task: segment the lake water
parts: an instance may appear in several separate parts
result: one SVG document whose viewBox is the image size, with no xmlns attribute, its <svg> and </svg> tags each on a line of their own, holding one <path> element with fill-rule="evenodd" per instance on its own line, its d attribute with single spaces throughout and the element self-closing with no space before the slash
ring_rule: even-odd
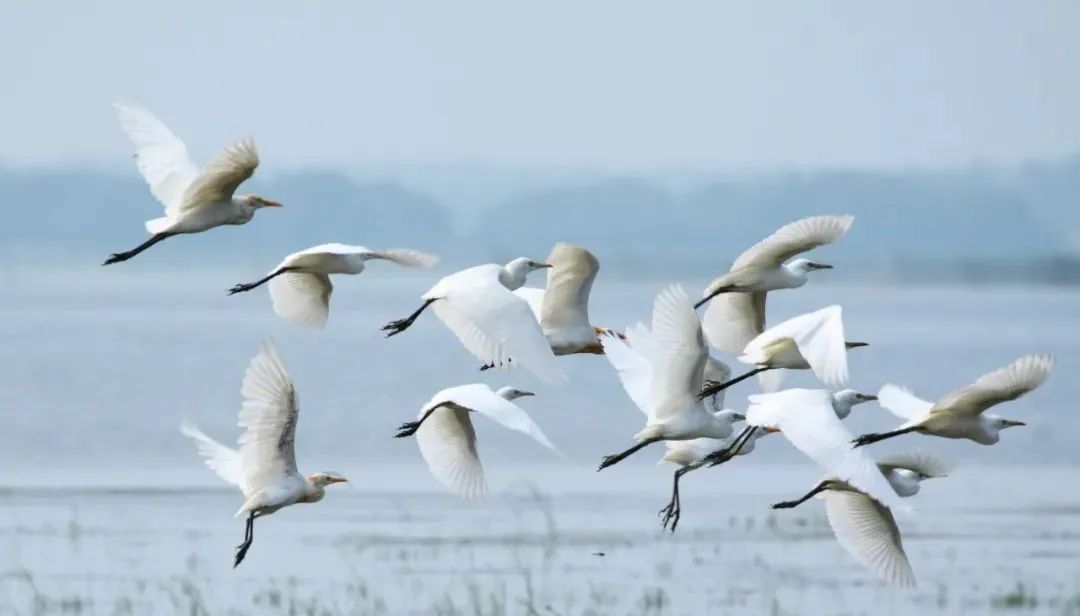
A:
<svg viewBox="0 0 1080 616">
<path fill-rule="evenodd" d="M 654 466 L 661 451 L 647 451 L 601 474 L 593 471 L 601 456 L 625 447 L 643 422 L 602 357 L 561 357 L 573 382 L 555 391 L 517 370 L 477 373 L 477 364 L 429 314 L 403 335 L 387 340 L 377 331 L 383 323 L 411 312 L 434 273 L 390 277 L 379 270 L 339 281 L 327 330 L 306 330 L 274 317 L 265 290 L 228 298 L 224 290 L 258 272 L 151 272 L 134 262 L 127 267 L 0 272 L 6 293 L 0 329 L 5 426 L 0 441 L 0 613 L 184 614 L 737 614 L 980 613 L 1008 609 L 1080 614 L 1080 500 L 1077 447 L 1080 292 L 1057 288 L 859 287 L 822 283 L 770 296 L 771 322 L 833 303 L 843 304 L 848 337 L 872 343 L 851 355 L 852 386 L 870 392 L 893 380 L 931 399 L 1027 352 L 1050 352 L 1058 358 L 1054 374 L 1040 390 L 1000 409 L 1001 414 L 1029 422 L 992 447 L 907 436 L 881 445 L 877 453 L 915 448 L 944 453 L 960 464 L 952 477 L 928 482 L 912 503 L 918 511 L 899 520 L 920 587 L 902 592 L 879 584 L 835 545 L 817 501 L 790 512 L 772 512 L 767 505 L 810 488 L 820 473 L 780 438 L 763 440 L 757 452 L 725 467 L 688 476 L 684 484 L 685 515 L 676 534 L 662 533 L 655 513 L 668 499 L 671 468 Z M 241 569 L 230 570 L 232 549 L 243 536 L 242 522 L 232 518 L 240 499 L 205 469 L 176 427 L 186 417 L 222 440 L 234 439 L 240 380 L 246 363 L 266 335 L 276 338 L 303 400 L 297 451 L 302 470 L 334 469 L 352 478 L 353 489 L 333 491 L 321 504 L 288 509 L 258 522 L 256 542 Z M 414 443 L 390 437 L 440 387 L 482 380 L 497 385 L 512 383 L 539 394 L 522 402 L 567 457 L 558 459 L 526 439 L 478 421 L 479 441 L 493 495 L 482 504 L 463 503 L 443 493 L 426 473 Z M 618 328 L 649 316 L 652 296 L 668 281 L 628 282 L 602 276 L 594 288 L 593 322 Z M 898 421 L 877 406 L 863 405 L 846 422 L 854 433 L 887 428 Z M 727 406 L 742 408 L 752 385 L 732 391 Z M 792 375 L 789 384 L 812 385 L 807 375 Z M 683 280 L 693 296 L 704 284 Z"/>
</svg>

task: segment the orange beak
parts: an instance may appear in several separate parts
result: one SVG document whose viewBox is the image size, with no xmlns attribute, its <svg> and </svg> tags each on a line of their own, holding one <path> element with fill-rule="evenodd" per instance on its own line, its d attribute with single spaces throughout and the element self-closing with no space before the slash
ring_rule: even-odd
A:
<svg viewBox="0 0 1080 616">
<path fill-rule="evenodd" d="M 332 477 L 327 480 L 329 484 L 338 483 L 346 483 L 349 481 L 345 478 L 338 478 Z"/>
</svg>

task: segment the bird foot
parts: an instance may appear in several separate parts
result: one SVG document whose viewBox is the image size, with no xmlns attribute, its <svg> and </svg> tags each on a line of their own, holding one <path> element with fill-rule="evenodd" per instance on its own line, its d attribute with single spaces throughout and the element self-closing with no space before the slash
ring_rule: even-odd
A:
<svg viewBox="0 0 1080 616">
<path fill-rule="evenodd" d="M 622 457 L 620 454 L 612 454 L 604 457 L 601 462 L 597 470 L 598 472 L 603 469 L 615 464 L 620 461 L 621 461 Z"/>
<path fill-rule="evenodd" d="M 250 542 L 246 542 L 236 547 L 236 552 L 234 564 L 234 569 L 243 561 L 250 547 L 251 543 Z"/>
<path fill-rule="evenodd" d="M 387 331 L 386 337 L 391 337 L 404 331 L 412 324 L 412 320 L 408 319 L 400 319 L 391 322 L 381 328 L 381 331 Z"/>
<path fill-rule="evenodd" d="M 399 433 L 395 434 L 395 438 L 401 438 L 414 435 L 418 430 L 421 424 L 422 423 L 417 421 L 403 423 L 398 429 Z"/>
<path fill-rule="evenodd" d="M 662 519 L 662 525 L 664 529 L 674 533 L 681 516 L 681 508 L 674 500 L 658 512 L 658 516 Z"/>
<path fill-rule="evenodd" d="M 132 256 L 128 253 L 113 253 L 101 264 L 104 266 L 128 260 Z"/>
<path fill-rule="evenodd" d="M 249 283 L 247 284 L 235 284 L 232 288 L 228 290 L 228 295 L 231 295 L 252 290 L 257 286 Z"/>
<path fill-rule="evenodd" d="M 879 440 L 879 435 L 874 433 L 862 435 L 856 438 L 851 441 L 854 445 L 855 448 L 861 447 L 875 442 Z"/>
<path fill-rule="evenodd" d="M 493 363 L 489 363 L 491 364 L 486 364 L 480 367 L 479 371 L 486 371 L 494 368 L 495 364 Z"/>
</svg>

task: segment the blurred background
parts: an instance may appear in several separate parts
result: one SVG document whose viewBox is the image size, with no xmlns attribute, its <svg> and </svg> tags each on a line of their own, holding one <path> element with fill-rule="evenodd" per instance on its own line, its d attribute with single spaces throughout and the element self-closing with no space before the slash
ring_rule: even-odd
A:
<svg viewBox="0 0 1080 616">
<path fill-rule="evenodd" d="M 1074 491 L 1077 429 L 1080 253 L 1080 5 L 1064 1 L 661 3 L 631 2 L 188 2 L 172 5 L 117 0 L 106 3 L 0 3 L 0 192 L 1 384 L 0 479 L 0 613 L 597 613 L 954 613 L 1006 609 L 1080 614 L 1080 572 L 1058 564 L 1080 558 L 1080 501 Z M 916 518 L 901 523 L 921 588 L 903 593 L 880 586 L 835 544 L 816 503 L 775 519 L 766 505 L 812 486 L 819 472 L 779 438 L 736 467 L 687 479 L 685 520 L 675 536 L 664 535 L 652 514 L 668 497 L 671 468 L 653 466 L 660 449 L 597 475 L 600 456 L 624 448 L 642 423 L 603 357 L 563 357 L 572 384 L 552 391 L 520 371 L 477 373 L 478 365 L 430 314 L 404 335 L 384 341 L 378 327 L 409 312 L 436 278 L 471 264 L 546 255 L 555 240 L 581 243 L 603 264 L 590 303 L 593 322 L 615 328 L 649 317 L 654 293 L 676 281 L 694 296 L 748 246 L 794 218 L 851 212 L 857 219 L 847 238 L 814 254 L 837 266 L 802 289 L 771 294 L 770 322 L 837 302 L 844 306 L 848 337 L 872 343 L 852 357 L 853 386 L 870 393 L 891 380 L 932 399 L 1028 352 L 1055 353 L 1056 373 L 1041 389 L 1000 411 L 1028 423 L 991 448 L 905 436 L 875 451 L 933 450 L 960 461 L 954 477 L 926 486 Z M 297 443 L 301 469 L 335 468 L 354 479 L 355 490 L 269 519 L 242 570 L 227 571 L 241 528 L 229 518 L 240 500 L 205 469 L 175 427 L 186 417 L 227 443 L 233 438 L 244 365 L 267 335 L 278 340 L 304 402 Z M 120 97 L 136 98 L 164 120 L 200 163 L 247 134 L 257 140 L 262 165 L 242 188 L 284 202 L 246 226 L 173 239 L 122 265 L 98 267 L 107 254 L 137 245 L 160 208 L 137 172 L 111 104 Z M 515 434 L 477 424 L 494 498 L 484 505 L 462 505 L 429 478 L 413 443 L 389 438 L 438 388 L 479 380 L 536 390 L 527 408 L 567 457 L 559 460 Z M 327 330 L 308 330 L 276 318 L 264 290 L 228 298 L 225 289 L 269 271 L 288 252 L 330 241 L 433 251 L 444 257 L 434 271 L 405 272 L 376 263 L 359 278 L 338 279 Z M 855 434 L 891 427 L 897 420 L 876 406 L 857 410 L 848 425 Z M 754 383 L 731 391 L 727 405 L 742 409 Z M 792 375 L 792 384 L 815 386 L 812 377 Z"/>
</svg>

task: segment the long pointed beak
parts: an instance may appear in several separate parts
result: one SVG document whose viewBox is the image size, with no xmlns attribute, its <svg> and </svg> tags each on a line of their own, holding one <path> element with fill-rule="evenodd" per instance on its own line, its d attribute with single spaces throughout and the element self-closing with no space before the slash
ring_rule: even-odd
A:
<svg viewBox="0 0 1080 616">
<path fill-rule="evenodd" d="M 521 397 L 530 396 L 535 396 L 535 393 L 526 391 L 520 391 L 519 393 Z"/>
<path fill-rule="evenodd" d="M 331 477 L 327 479 L 327 480 L 329 484 L 338 483 L 348 483 L 348 479 L 343 477 L 341 478 Z"/>
<path fill-rule="evenodd" d="M 734 413 L 733 416 L 737 421 L 745 421 L 747 417 L 743 414 L 739 413 Z"/>
<path fill-rule="evenodd" d="M 833 266 L 829 264 L 823 263 L 818 263 L 816 262 L 811 264 L 814 269 L 833 269 Z"/>
<path fill-rule="evenodd" d="M 848 341 L 850 342 L 845 342 L 846 349 L 865 347 L 870 346 L 870 344 L 866 342 Z"/>
<path fill-rule="evenodd" d="M 1011 420 L 1004 420 L 1004 426 L 1007 427 L 1026 426 L 1026 422 Z"/>
<path fill-rule="evenodd" d="M 269 199 L 262 199 L 262 203 L 264 206 L 275 207 L 283 207 L 283 204 L 277 201 Z"/>
<path fill-rule="evenodd" d="M 539 268 L 543 269 L 546 268 L 550 268 L 555 267 L 551 264 L 547 263 L 541 263 L 540 265 L 539 263 Z"/>
<path fill-rule="evenodd" d="M 864 395 L 862 396 L 864 401 L 876 401 L 879 399 L 877 395 Z"/>
</svg>

